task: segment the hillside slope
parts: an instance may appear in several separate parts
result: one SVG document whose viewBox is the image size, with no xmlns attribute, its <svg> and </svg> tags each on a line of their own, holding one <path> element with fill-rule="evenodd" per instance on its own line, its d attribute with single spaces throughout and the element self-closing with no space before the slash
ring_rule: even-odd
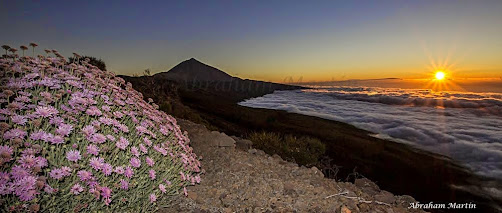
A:
<svg viewBox="0 0 502 213">
<path fill-rule="evenodd" d="M 376 184 L 367 179 L 358 179 L 355 184 L 344 182 L 337 182 L 332 179 L 324 178 L 322 173 L 316 167 L 308 168 L 282 160 L 278 155 L 268 156 L 264 151 L 242 147 L 242 139 L 235 137 L 231 137 L 207 130 L 203 125 L 199 125 L 185 120 L 178 120 L 178 124 L 187 131 L 196 154 L 203 157 L 201 163 L 204 170 L 201 183 L 199 185 L 188 188 L 188 198 L 180 197 L 168 208 L 163 209 L 159 212 L 341 212 L 345 213 L 356 212 L 424 212 L 419 209 L 408 209 L 411 203 L 417 202 L 411 196 L 395 196 L 391 193 L 380 189 Z M 238 149 L 234 148 L 234 141 L 239 145 Z"/>
</svg>

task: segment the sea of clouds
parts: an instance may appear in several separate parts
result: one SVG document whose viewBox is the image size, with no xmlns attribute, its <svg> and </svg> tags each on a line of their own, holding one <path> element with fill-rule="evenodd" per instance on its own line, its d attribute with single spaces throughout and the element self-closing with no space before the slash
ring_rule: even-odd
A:
<svg viewBox="0 0 502 213">
<path fill-rule="evenodd" d="M 350 123 L 355 126 L 375 133 L 379 137 L 413 145 L 419 148 L 439 153 L 450 157 L 464 164 L 480 175 L 498 178 L 502 178 L 502 93 L 440 92 L 434 92 L 427 90 L 379 88 L 371 87 L 319 87 L 315 89 L 287 91 L 277 91 L 271 94 L 241 102 L 240 105 L 257 108 L 276 109 Z"/>
</svg>

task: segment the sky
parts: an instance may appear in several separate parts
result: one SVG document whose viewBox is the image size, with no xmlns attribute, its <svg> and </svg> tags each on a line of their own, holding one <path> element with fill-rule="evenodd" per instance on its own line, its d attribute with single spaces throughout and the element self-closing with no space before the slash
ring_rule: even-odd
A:
<svg viewBox="0 0 502 213">
<path fill-rule="evenodd" d="M 40 44 L 39 53 L 45 48 L 56 49 L 68 57 L 75 52 L 103 59 L 110 71 L 128 75 L 139 73 L 148 68 L 154 73 L 166 71 L 182 61 L 193 57 L 237 77 L 280 82 L 290 79 L 297 81 L 325 81 L 355 79 L 396 78 L 410 79 L 431 77 L 436 69 L 445 70 L 450 78 L 502 78 L 502 1 L 244 1 L 56 1 L 12 1 L 0 0 L 0 43 L 15 47 L 32 42 Z"/>
</svg>

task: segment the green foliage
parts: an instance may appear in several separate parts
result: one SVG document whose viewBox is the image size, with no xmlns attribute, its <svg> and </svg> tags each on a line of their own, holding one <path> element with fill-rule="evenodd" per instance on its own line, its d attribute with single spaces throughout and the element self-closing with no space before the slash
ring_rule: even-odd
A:
<svg viewBox="0 0 502 213">
<path fill-rule="evenodd" d="M 317 164 L 320 157 L 324 154 L 326 149 L 324 144 L 318 139 L 307 136 L 297 136 L 290 134 L 282 135 L 278 133 L 270 132 L 255 132 L 250 135 L 249 138 L 253 143 L 253 147 L 263 150 L 268 154 L 277 154 L 285 159 L 289 160 L 293 160 L 299 164 L 309 166 Z"/>
</svg>

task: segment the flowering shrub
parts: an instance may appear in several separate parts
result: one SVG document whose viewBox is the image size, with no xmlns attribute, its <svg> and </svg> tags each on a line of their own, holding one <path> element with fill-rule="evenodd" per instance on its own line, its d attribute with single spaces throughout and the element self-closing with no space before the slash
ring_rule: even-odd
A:
<svg viewBox="0 0 502 213">
<path fill-rule="evenodd" d="M 128 212 L 137 211 L 151 211 L 168 203 L 170 196 L 186 192 L 186 185 L 200 183 L 200 163 L 189 145 L 189 139 L 180 130 L 174 118 L 158 110 L 158 106 L 153 103 L 144 101 L 142 94 L 132 89 L 131 85 L 110 72 L 100 70 L 85 60 L 77 60 L 73 63 L 68 63 L 57 51 L 53 51 L 57 57 L 18 57 L 12 54 L 0 59 L 1 81 L 2 91 L 0 95 L 0 170 L 0 211 L 43 211 L 47 212 L 110 211 Z"/>
</svg>

